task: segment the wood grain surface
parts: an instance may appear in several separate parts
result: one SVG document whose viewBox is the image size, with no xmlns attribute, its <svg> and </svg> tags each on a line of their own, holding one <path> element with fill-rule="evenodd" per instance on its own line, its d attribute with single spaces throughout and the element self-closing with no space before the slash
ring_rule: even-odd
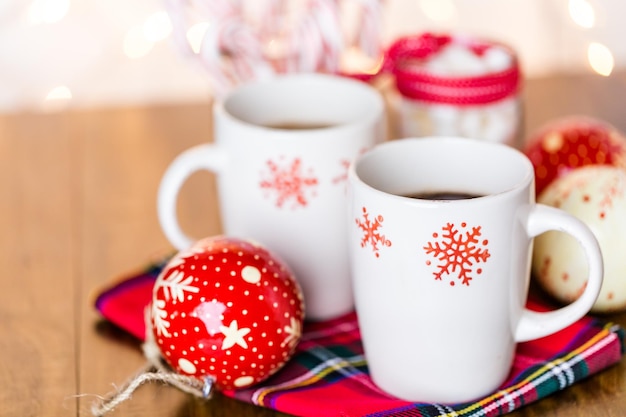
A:
<svg viewBox="0 0 626 417">
<path fill-rule="evenodd" d="M 93 308 L 93 295 L 99 289 L 171 249 L 159 227 L 156 214 L 156 192 L 162 173 L 177 154 L 193 145 L 211 140 L 211 102 L 207 102 L 186 105 L 76 111 L 51 114 L 17 114 L 0 116 L 0 348 L 0 416 L 89 416 L 91 403 L 99 396 L 111 391 L 139 370 L 145 362 L 135 340 L 101 319 Z M 605 78 L 598 76 L 557 76 L 529 81 L 524 86 L 525 136 L 547 121 L 563 115 L 582 114 L 602 118 L 626 133 L 626 73 Z M 585 417 L 626 415 L 626 366 L 623 362 L 572 387 L 510 414 L 515 417 L 551 416 Z M 167 386 L 155 384 L 141 387 L 129 401 L 118 408 L 111 416 L 216 416 L 278 416 L 283 415 L 218 396 L 205 403 Z M 183 188 L 178 206 L 183 228 L 196 237 L 220 233 L 220 220 L 216 205 L 214 180 L 209 173 L 196 173 Z M 605 317 L 626 327 L 626 313 Z"/>
</svg>

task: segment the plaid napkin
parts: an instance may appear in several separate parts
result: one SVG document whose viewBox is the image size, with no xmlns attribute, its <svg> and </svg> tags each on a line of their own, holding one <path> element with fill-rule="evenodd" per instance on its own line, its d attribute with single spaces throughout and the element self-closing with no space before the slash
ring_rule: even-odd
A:
<svg viewBox="0 0 626 417">
<path fill-rule="evenodd" d="M 391 396 L 377 388 L 369 376 L 355 313 L 329 321 L 305 324 L 303 335 L 295 355 L 281 371 L 259 385 L 246 389 L 223 392 L 226 396 L 264 407 L 299 416 L 400 416 L 404 417 L 465 416 L 500 416 L 565 388 L 620 361 L 624 348 L 624 330 L 618 326 L 587 316 L 562 331 L 544 338 L 519 344 L 512 370 L 506 382 L 495 392 L 474 402 L 451 404 L 410 403 Z M 145 334 L 143 312 L 151 298 L 152 286 L 164 264 L 156 262 L 141 272 L 126 277 L 99 293 L 95 303 L 97 309 L 108 320 L 142 340 Z M 529 303 L 529 307 L 536 310 L 546 309 L 540 303 Z"/>
</svg>

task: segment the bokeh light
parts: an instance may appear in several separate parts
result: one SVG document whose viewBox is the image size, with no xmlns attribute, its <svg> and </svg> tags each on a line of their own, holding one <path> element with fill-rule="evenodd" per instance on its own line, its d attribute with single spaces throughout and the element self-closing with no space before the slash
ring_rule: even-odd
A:
<svg viewBox="0 0 626 417">
<path fill-rule="evenodd" d="M 588 62 L 593 70 L 597 73 L 604 76 L 608 76 L 612 73 L 614 66 L 614 58 L 612 53 L 609 48 L 600 43 L 594 42 L 589 44 L 587 51 Z"/>
<path fill-rule="evenodd" d="M 187 39 L 192 49 L 195 53 L 199 53 L 201 48 L 203 38 L 205 34 L 209 27 L 209 22 L 200 22 L 202 23 L 197 23 L 190 27 L 186 33 Z"/>
<path fill-rule="evenodd" d="M 146 39 L 152 42 L 157 42 L 166 39 L 173 31 L 172 24 L 168 14 L 164 11 L 160 11 L 153 14 L 147 18 L 143 25 L 143 33 Z"/>
<path fill-rule="evenodd" d="M 457 9 L 452 0 L 420 0 L 420 6 L 424 14 L 431 20 L 438 22 L 451 22 L 455 20 L 457 16 Z"/>
<path fill-rule="evenodd" d="M 571 18 L 575 23 L 581 27 L 588 29 L 594 27 L 595 23 L 595 11 L 592 5 L 586 0 L 569 0 L 568 6 L 569 14 Z"/>
<path fill-rule="evenodd" d="M 70 8 L 70 0 L 33 0 L 28 10 L 28 22 L 33 25 L 45 23 L 49 24 L 58 22 L 66 16 Z"/>
<path fill-rule="evenodd" d="M 48 92 L 41 105 L 43 111 L 48 112 L 56 112 L 64 110 L 69 107 L 69 104 L 73 96 L 71 90 L 65 85 L 60 85 L 55 87 Z"/>
<path fill-rule="evenodd" d="M 146 38 L 144 33 L 143 26 L 135 26 L 128 30 L 123 41 L 123 49 L 124 53 L 128 58 L 137 59 L 147 55 L 152 49 L 154 45 L 154 42 Z"/>
</svg>

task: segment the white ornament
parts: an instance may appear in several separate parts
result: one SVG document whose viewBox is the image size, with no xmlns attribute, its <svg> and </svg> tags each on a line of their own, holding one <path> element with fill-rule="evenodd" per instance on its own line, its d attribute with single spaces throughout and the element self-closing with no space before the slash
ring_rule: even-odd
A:
<svg viewBox="0 0 626 417">
<path fill-rule="evenodd" d="M 603 165 L 590 165 L 578 168 L 552 182 L 539 196 L 538 202 L 561 208 L 585 222 L 590 227 L 598 241 L 603 255 L 605 275 L 601 291 L 592 311 L 599 312 L 612 312 L 626 309 L 626 264 L 624 260 L 623 249 L 626 244 L 626 171 L 620 168 Z M 586 286 L 587 267 L 585 257 L 577 242 L 568 235 L 551 231 L 536 238 L 533 265 L 534 276 L 546 291 L 560 301 L 570 302 L 576 299 Z"/>
</svg>

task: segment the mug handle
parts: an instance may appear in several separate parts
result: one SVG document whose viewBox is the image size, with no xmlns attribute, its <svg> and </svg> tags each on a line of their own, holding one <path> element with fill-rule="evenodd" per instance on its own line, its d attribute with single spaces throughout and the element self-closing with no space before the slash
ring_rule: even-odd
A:
<svg viewBox="0 0 626 417">
<path fill-rule="evenodd" d="M 226 167 L 226 154 L 223 149 L 213 144 L 201 144 L 186 150 L 175 158 L 164 173 L 158 191 L 157 206 L 159 222 L 164 233 L 172 245 L 179 250 L 187 249 L 194 241 L 181 230 L 177 215 L 177 204 L 178 194 L 181 188 L 190 175 L 199 170 L 206 170 L 218 174 Z"/>
<path fill-rule="evenodd" d="M 515 334 L 515 341 L 522 342 L 535 339 L 552 334 L 570 325 L 588 313 L 594 304 L 599 294 L 603 279 L 603 261 L 599 245 L 593 233 L 584 222 L 562 210 L 541 204 L 535 204 L 529 211 L 526 218 L 526 231 L 531 238 L 550 230 L 555 230 L 567 233 L 576 239 L 586 254 L 589 275 L 584 292 L 577 300 L 568 305 L 553 311 L 545 312 L 537 312 L 524 309 Z"/>
</svg>

